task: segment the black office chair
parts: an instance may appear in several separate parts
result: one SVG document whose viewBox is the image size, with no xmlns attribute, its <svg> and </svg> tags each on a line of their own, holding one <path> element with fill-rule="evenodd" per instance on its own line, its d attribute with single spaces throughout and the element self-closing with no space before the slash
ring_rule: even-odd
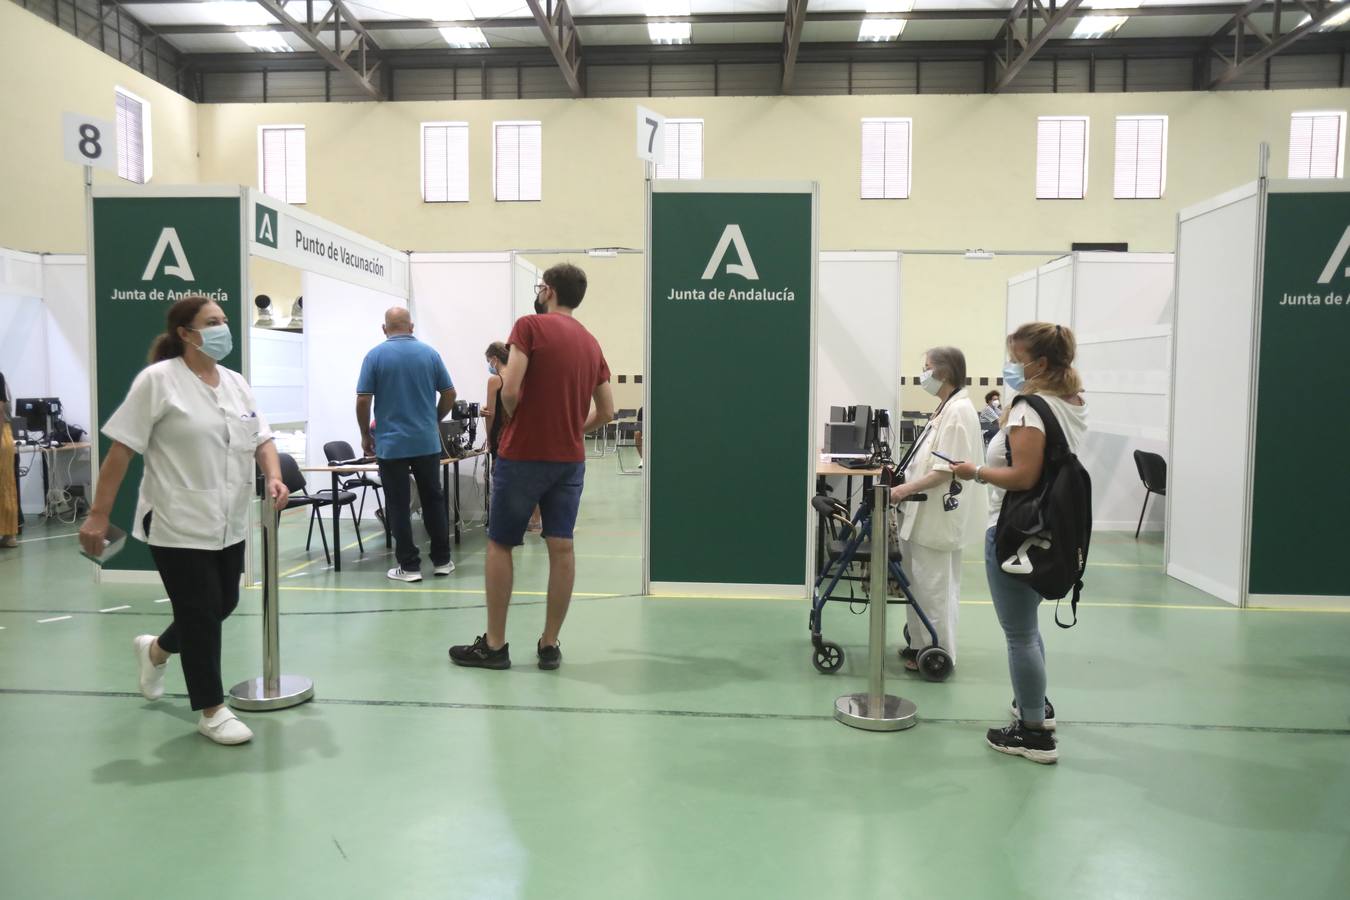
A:
<svg viewBox="0 0 1350 900">
<path fill-rule="evenodd" d="M 293 456 L 286 453 L 278 453 L 282 480 L 291 493 L 285 509 L 289 509 L 307 506 L 311 508 L 310 525 L 307 537 L 306 552 L 310 550 L 315 521 L 318 523 L 326 558 L 331 566 L 332 561 L 320 509 L 334 505 L 348 506 L 351 510 L 360 550 L 364 552 L 359 526 L 355 511 L 356 494 L 352 492 L 340 491 L 337 498 L 333 498 L 331 490 L 316 491 L 313 495 L 308 492 L 305 478 Z"/>
<path fill-rule="evenodd" d="M 373 490 L 377 507 L 377 517 L 384 521 L 384 513 L 381 494 L 382 485 L 377 476 L 367 473 L 361 473 L 356 476 L 340 482 L 341 489 L 353 492 L 357 488 L 361 489 L 360 501 L 357 513 L 358 519 L 363 517 L 367 493 Z M 344 441 L 326 442 L 323 448 L 329 465 L 334 465 L 358 458 L 350 444 Z"/>
<path fill-rule="evenodd" d="M 1136 449 L 1133 454 L 1138 473 L 1146 489 L 1146 494 L 1135 536 L 1139 536 L 1150 496 L 1155 493 L 1161 496 L 1167 496 L 1167 465 L 1163 457 L 1157 454 Z"/>
</svg>

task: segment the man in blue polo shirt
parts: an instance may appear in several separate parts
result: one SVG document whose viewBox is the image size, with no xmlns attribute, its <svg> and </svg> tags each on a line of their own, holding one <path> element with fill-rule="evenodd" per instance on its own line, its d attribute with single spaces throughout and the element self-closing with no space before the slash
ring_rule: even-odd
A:
<svg viewBox="0 0 1350 900">
<path fill-rule="evenodd" d="M 452 561 L 448 519 L 440 480 L 441 438 L 438 424 L 451 411 L 457 394 L 438 351 L 415 339 L 409 310 L 397 306 L 386 311 L 383 329 L 387 340 L 366 354 L 357 384 L 356 412 L 364 453 L 376 456 L 385 493 L 386 517 L 395 542 L 395 554 L 399 565 L 386 573 L 390 579 L 414 583 L 422 580 L 419 548 L 411 533 L 409 475 L 416 481 L 424 522 L 431 541 L 430 555 L 436 576 L 449 575 L 455 568 Z M 371 425 L 372 399 L 374 407 L 374 434 Z"/>
</svg>

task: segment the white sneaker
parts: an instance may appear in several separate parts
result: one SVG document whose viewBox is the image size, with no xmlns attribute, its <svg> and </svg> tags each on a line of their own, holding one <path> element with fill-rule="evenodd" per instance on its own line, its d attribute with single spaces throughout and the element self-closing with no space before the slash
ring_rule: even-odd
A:
<svg viewBox="0 0 1350 900">
<path fill-rule="evenodd" d="M 448 576 L 456 570 L 455 562 L 451 561 L 442 566 L 436 566 L 434 569 L 434 576 Z"/>
<path fill-rule="evenodd" d="M 227 707 L 222 706 L 212 717 L 202 715 L 198 723 L 198 731 L 213 741 L 223 745 L 235 745 L 245 743 L 252 739 L 254 733 Z"/>
<path fill-rule="evenodd" d="M 147 700 L 159 700 L 164 694 L 164 679 L 167 663 L 160 665 L 153 664 L 150 655 L 150 648 L 156 639 L 154 635 L 141 635 L 134 638 L 133 645 L 139 669 L 139 683 L 140 691 Z"/>
<path fill-rule="evenodd" d="M 387 573 L 387 577 L 392 580 L 407 582 L 419 582 L 423 579 L 421 573 L 417 571 L 406 571 L 399 567 L 391 568 Z"/>
</svg>

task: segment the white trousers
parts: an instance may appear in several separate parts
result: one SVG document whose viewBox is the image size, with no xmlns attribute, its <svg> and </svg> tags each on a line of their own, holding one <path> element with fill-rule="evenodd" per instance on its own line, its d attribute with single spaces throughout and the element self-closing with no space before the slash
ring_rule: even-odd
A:
<svg viewBox="0 0 1350 900">
<path fill-rule="evenodd" d="M 936 631 L 939 645 L 944 648 L 955 662 L 957 654 L 957 639 L 962 550 L 944 551 L 931 549 L 903 539 L 900 544 L 903 559 L 902 567 L 910 582 L 911 591 Z M 910 638 L 910 647 L 917 651 L 933 645 L 932 637 L 911 605 L 906 609 Z"/>
</svg>

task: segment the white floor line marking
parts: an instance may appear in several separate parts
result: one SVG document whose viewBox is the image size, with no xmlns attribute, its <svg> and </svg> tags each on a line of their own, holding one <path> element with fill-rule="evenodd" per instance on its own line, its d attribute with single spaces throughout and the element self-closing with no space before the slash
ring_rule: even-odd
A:
<svg viewBox="0 0 1350 900">
<path fill-rule="evenodd" d="M 73 615 L 65 615 L 37 620 L 38 624 L 45 624 L 65 620 L 72 619 Z"/>
<path fill-rule="evenodd" d="M 130 605 L 120 605 L 122 606 L 117 606 L 99 610 L 100 613 L 108 613 L 127 609 L 131 609 Z"/>
<path fill-rule="evenodd" d="M 77 532 L 33 538 L 19 539 L 16 543 L 21 544 L 46 541 L 65 538 L 73 538 L 77 536 Z"/>
<path fill-rule="evenodd" d="M 170 602 L 170 598 L 166 597 L 155 601 L 154 602 L 158 604 L 161 603 L 166 603 Z"/>
</svg>

